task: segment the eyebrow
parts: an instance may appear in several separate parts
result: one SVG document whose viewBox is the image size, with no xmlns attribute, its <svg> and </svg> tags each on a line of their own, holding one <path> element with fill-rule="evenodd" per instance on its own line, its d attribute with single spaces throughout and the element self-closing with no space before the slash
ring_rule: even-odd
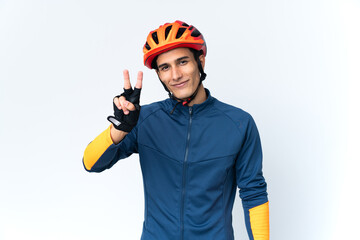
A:
<svg viewBox="0 0 360 240">
<path fill-rule="evenodd" d="M 187 59 L 190 57 L 188 56 L 184 56 L 182 57 L 181 57 L 175 60 L 177 62 L 181 61 L 182 60 Z M 168 63 L 164 63 L 158 66 L 159 69 L 164 66 L 168 65 Z"/>
</svg>

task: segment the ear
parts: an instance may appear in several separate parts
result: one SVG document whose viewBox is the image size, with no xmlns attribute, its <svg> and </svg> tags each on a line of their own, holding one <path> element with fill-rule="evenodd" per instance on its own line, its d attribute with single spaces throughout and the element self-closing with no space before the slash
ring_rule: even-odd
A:
<svg viewBox="0 0 360 240">
<path fill-rule="evenodd" d="M 199 57 L 199 59 L 203 69 L 205 68 L 205 57 L 202 53 Z"/>
</svg>

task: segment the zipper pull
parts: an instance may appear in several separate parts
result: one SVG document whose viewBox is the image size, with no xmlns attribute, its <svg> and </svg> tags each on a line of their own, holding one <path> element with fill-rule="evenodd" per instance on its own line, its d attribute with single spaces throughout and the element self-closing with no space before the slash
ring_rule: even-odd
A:
<svg viewBox="0 0 360 240">
<path fill-rule="evenodd" d="M 192 115 L 192 109 L 193 111 L 192 107 L 189 107 L 189 114 Z"/>
</svg>

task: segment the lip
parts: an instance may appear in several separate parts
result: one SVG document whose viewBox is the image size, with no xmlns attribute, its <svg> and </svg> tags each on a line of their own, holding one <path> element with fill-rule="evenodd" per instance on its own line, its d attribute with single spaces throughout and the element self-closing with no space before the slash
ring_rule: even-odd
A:
<svg viewBox="0 0 360 240">
<path fill-rule="evenodd" d="M 172 87 L 179 88 L 181 88 L 185 86 L 189 80 L 176 84 L 172 85 Z"/>
</svg>

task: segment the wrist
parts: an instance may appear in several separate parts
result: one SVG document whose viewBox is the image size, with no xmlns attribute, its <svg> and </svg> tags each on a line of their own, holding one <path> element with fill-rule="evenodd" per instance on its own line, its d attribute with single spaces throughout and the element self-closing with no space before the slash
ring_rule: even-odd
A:
<svg viewBox="0 0 360 240">
<path fill-rule="evenodd" d="M 110 131 L 110 136 L 114 144 L 116 144 L 120 143 L 120 142 L 128 133 L 129 132 L 125 132 L 117 129 L 112 125 L 114 124 L 111 124 Z"/>
</svg>

